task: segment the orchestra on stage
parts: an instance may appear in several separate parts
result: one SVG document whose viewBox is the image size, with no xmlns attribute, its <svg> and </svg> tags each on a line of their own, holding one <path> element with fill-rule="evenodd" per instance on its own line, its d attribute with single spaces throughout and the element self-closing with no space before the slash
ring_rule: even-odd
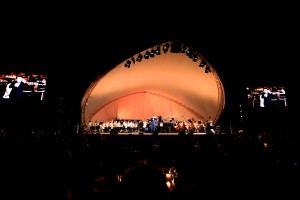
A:
<svg viewBox="0 0 300 200">
<path fill-rule="evenodd" d="M 178 121 L 172 118 L 171 120 L 163 120 L 160 115 L 159 117 L 152 116 L 151 118 L 143 120 L 125 120 L 117 119 L 109 121 L 99 121 L 95 120 L 94 122 L 90 121 L 87 126 L 84 126 L 84 132 L 87 133 L 97 134 L 98 133 L 108 133 L 112 132 L 119 133 L 132 133 L 136 132 L 149 133 L 178 133 L 191 134 L 199 132 L 206 133 L 206 125 L 204 121 L 191 119 L 186 120 L 182 121 Z"/>
</svg>

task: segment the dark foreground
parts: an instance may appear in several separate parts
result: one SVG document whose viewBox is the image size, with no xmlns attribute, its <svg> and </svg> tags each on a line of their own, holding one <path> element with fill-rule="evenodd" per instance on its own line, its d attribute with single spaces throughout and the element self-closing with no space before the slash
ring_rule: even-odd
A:
<svg viewBox="0 0 300 200">
<path fill-rule="evenodd" d="M 30 132 L 18 131 L 10 132 L 1 130 L 1 190 L 2 199 L 28 198 L 33 199 L 68 199 L 89 200 L 120 197 L 184 199 L 190 199 L 195 196 L 200 197 L 243 197 L 247 196 L 260 197 L 272 197 L 283 194 L 286 199 L 294 195 L 298 196 L 299 180 L 299 140 L 296 136 L 282 132 L 270 132 L 266 131 L 252 132 L 243 132 L 231 134 L 209 135 L 129 135 L 108 134 L 106 135 L 92 134 L 49 132 Z M 173 187 L 167 187 L 167 181 L 173 183 Z M 165 176 L 171 172 L 171 179 Z"/>
</svg>

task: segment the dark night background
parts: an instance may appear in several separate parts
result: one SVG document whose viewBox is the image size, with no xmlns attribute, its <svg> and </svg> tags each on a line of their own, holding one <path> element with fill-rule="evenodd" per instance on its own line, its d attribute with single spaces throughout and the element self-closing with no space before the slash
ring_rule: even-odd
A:
<svg viewBox="0 0 300 200">
<path fill-rule="evenodd" d="M 298 11 L 293 11 L 299 7 L 283 2 L 224 2 L 208 6 L 201 2 L 141 2 L 126 6 L 119 2 L 91 3 L 76 2 L 39 4 L 27 2 L 21 3 L 14 2 L 10 7 L 0 5 L 0 75 L 4 72 L 42 73 L 47 75 L 47 95 L 45 101 L 16 104 L 0 100 L 0 127 L 1 187 L 0 193 L 2 199 L 14 199 L 18 198 L 43 199 L 86 200 L 124 198 L 123 191 L 115 185 L 103 193 L 93 192 L 93 188 L 106 189 L 106 183 L 96 181 L 99 177 L 115 184 L 116 175 L 125 174 L 126 170 L 140 165 L 169 168 L 175 164 L 182 178 L 170 199 L 191 199 L 195 197 L 239 197 L 250 195 L 271 198 L 281 195 L 290 200 L 298 195 L 299 181 L 299 135 L 295 125 L 298 123 L 292 112 L 296 111 L 297 77 L 298 57 Z M 229 126 L 239 120 L 239 104 L 245 99 L 245 87 L 284 85 L 287 93 L 288 109 L 283 112 L 267 110 L 249 113 L 248 129 L 262 126 L 263 130 L 248 130 L 234 134 L 221 134 L 186 137 L 176 136 L 158 137 L 136 136 L 129 134 L 125 136 L 112 134 L 77 134 L 73 128 L 80 120 L 80 104 L 85 91 L 96 78 L 128 58 L 146 49 L 167 41 L 178 41 L 186 43 L 204 56 L 217 72 L 223 83 L 225 91 L 225 109 L 219 120 Z M 145 198 L 154 192 L 150 191 L 137 198 Z M 135 178 L 145 177 L 137 172 Z M 138 190 L 136 183 L 132 188 Z M 122 181 L 126 184 L 126 175 Z"/>
<path fill-rule="evenodd" d="M 148 48 L 167 41 L 178 41 L 183 42 L 195 49 L 207 59 L 216 70 L 224 85 L 226 101 L 224 115 L 230 114 L 239 104 L 244 96 L 244 90 L 246 86 L 284 85 L 289 96 L 293 95 L 288 77 L 295 66 L 294 59 L 294 49 L 296 34 L 295 20 L 294 13 L 278 5 L 257 7 L 253 5 L 239 9 L 223 9 L 213 10 L 207 9 L 197 11 L 189 6 L 190 12 L 185 13 L 186 9 L 169 8 L 167 13 L 163 7 L 145 17 L 141 8 L 133 14 L 129 13 L 130 9 L 117 9 L 109 15 L 94 10 L 82 9 L 81 13 L 76 4 L 75 9 L 63 7 L 52 9 L 43 9 L 26 12 L 22 8 L 13 10 L 9 16 L 4 16 L 2 23 L 2 35 L 0 41 L 0 69 L 5 72 L 16 71 L 43 73 L 48 74 L 47 91 L 48 106 L 52 112 L 57 106 L 58 99 L 63 99 L 65 112 L 76 121 L 80 116 L 80 102 L 85 91 L 94 79 L 126 59 Z M 293 106 L 292 98 L 288 98 L 289 107 Z M 18 18 L 14 15 L 18 13 Z"/>
</svg>

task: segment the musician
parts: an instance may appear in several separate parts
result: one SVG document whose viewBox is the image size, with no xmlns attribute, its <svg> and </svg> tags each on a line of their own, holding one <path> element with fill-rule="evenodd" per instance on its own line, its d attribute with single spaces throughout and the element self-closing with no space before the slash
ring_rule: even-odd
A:
<svg viewBox="0 0 300 200">
<path fill-rule="evenodd" d="M 204 122 L 202 121 L 197 122 L 199 123 L 199 132 L 206 132 L 206 126 Z"/>
<path fill-rule="evenodd" d="M 128 122 L 129 121 L 125 120 L 123 122 L 123 128 L 124 132 L 128 132 Z"/>
<path fill-rule="evenodd" d="M 19 75 L 16 79 L 7 85 L 5 96 L 3 98 L 15 99 L 19 99 L 23 97 L 23 92 L 24 88 L 28 86 L 26 79 L 25 79 L 20 76 Z"/>
<path fill-rule="evenodd" d="M 263 90 L 262 94 L 264 101 L 263 99 L 264 103 L 264 107 L 268 107 L 271 106 L 272 89 L 266 86 L 265 86 Z"/>
<path fill-rule="evenodd" d="M 95 131 L 98 132 L 99 132 L 100 128 L 100 124 L 96 119 L 94 123 Z"/>
<path fill-rule="evenodd" d="M 157 131 L 157 120 L 155 116 L 152 116 L 151 120 L 150 121 L 150 130 L 152 133 L 156 133 Z"/>
<path fill-rule="evenodd" d="M 111 132 L 112 131 L 116 131 L 114 128 L 114 121 L 112 119 L 109 123 L 109 131 Z"/>
<path fill-rule="evenodd" d="M 11 89 L 12 91 L 11 83 L 8 83 L 6 86 L 5 91 L 3 97 L 5 99 L 9 99 L 10 97 Z"/>
<path fill-rule="evenodd" d="M 179 135 L 184 135 L 187 133 L 185 133 L 187 129 L 186 127 L 187 127 L 186 123 L 183 121 L 181 121 L 177 124 L 176 129 L 178 131 Z"/>
<path fill-rule="evenodd" d="M 162 119 L 160 115 L 158 119 L 160 120 L 158 120 L 159 130 L 160 133 L 164 132 L 163 126 L 164 126 L 163 120 Z"/>
<path fill-rule="evenodd" d="M 122 132 L 123 130 L 122 129 L 123 125 L 123 121 L 122 121 L 118 119 L 117 122 L 116 126 L 117 128 L 117 132 Z"/>
<path fill-rule="evenodd" d="M 286 93 L 284 87 L 285 86 L 280 86 L 278 90 L 278 95 L 277 93 L 278 97 L 277 95 L 278 100 L 283 100 L 284 102 L 284 106 L 287 106 L 286 98 L 285 94 L 286 96 Z"/>
<path fill-rule="evenodd" d="M 208 134 L 214 134 L 215 130 L 214 132 L 213 126 L 213 122 L 211 118 L 211 117 L 210 115 L 207 121 L 206 130 L 207 135 Z"/>
<path fill-rule="evenodd" d="M 91 131 L 92 131 L 92 128 L 93 124 L 91 120 L 89 120 L 88 125 L 88 130 Z"/>
<path fill-rule="evenodd" d="M 278 95 L 285 95 L 286 93 L 284 87 L 285 86 L 280 86 L 277 92 L 278 92 Z"/>
<path fill-rule="evenodd" d="M 194 122 L 195 123 L 192 119 L 189 119 L 186 126 L 187 130 L 187 134 L 193 134 L 195 130 Z"/>
</svg>

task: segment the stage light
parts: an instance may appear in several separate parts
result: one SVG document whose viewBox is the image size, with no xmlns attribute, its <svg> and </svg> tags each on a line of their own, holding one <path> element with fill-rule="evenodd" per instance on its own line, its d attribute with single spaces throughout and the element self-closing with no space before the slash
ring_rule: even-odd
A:
<svg viewBox="0 0 300 200">
<path fill-rule="evenodd" d="M 156 55 L 161 55 L 160 48 L 160 46 L 158 46 L 155 51 L 156 51 Z"/>
<path fill-rule="evenodd" d="M 164 47 L 163 48 L 164 53 L 168 53 L 167 52 L 170 46 L 170 44 L 166 43 Z"/>
<path fill-rule="evenodd" d="M 188 48 L 185 52 L 185 53 L 190 59 L 192 56 L 192 54 L 190 50 Z"/>
<path fill-rule="evenodd" d="M 152 49 L 150 53 L 150 57 L 154 57 L 156 53 L 156 50 L 154 49 Z"/>
<path fill-rule="evenodd" d="M 195 63 L 198 59 L 198 58 L 197 54 L 193 54 L 193 60 Z"/>
<path fill-rule="evenodd" d="M 206 66 L 205 71 L 205 73 L 207 73 L 211 72 L 210 67 L 208 66 Z"/>
<path fill-rule="evenodd" d="M 181 46 L 181 51 L 179 52 L 183 53 L 187 53 L 185 52 L 188 51 L 188 47 L 187 47 L 184 45 Z"/>
<path fill-rule="evenodd" d="M 205 60 L 201 60 L 201 63 L 200 61 L 199 67 L 203 68 L 206 64 L 206 61 Z"/>
<path fill-rule="evenodd" d="M 130 68 L 131 62 L 130 60 L 127 60 L 125 64 L 125 67 Z"/>
<path fill-rule="evenodd" d="M 136 60 L 136 61 L 141 62 L 143 57 L 141 54 L 139 54 Z"/>
<path fill-rule="evenodd" d="M 144 55 L 144 58 L 147 59 L 149 59 L 150 55 L 150 51 L 149 53 L 148 49 Z"/>
</svg>

